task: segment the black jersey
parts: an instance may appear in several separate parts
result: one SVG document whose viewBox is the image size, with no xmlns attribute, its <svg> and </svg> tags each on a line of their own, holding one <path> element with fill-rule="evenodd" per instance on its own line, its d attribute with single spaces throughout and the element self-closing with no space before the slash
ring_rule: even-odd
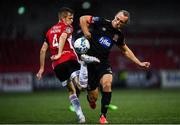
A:
<svg viewBox="0 0 180 125">
<path fill-rule="evenodd" d="M 124 36 L 122 32 L 119 30 L 112 27 L 112 25 L 111 21 L 98 17 L 92 17 L 91 20 L 91 29 L 92 27 L 91 31 L 92 39 L 88 40 L 90 41 L 90 49 L 89 49 L 87 54 L 94 56 L 100 59 L 102 61 L 100 62 L 107 61 L 108 59 L 108 55 L 109 57 L 110 50 L 114 44 L 118 46 L 120 45 L 124 45 L 125 44 L 124 40 Z"/>
</svg>

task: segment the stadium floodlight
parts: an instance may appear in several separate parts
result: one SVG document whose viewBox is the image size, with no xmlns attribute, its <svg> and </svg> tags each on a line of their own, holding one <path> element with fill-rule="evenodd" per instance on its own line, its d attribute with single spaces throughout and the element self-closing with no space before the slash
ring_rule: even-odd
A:
<svg viewBox="0 0 180 125">
<path fill-rule="evenodd" d="M 89 9 L 91 7 L 91 3 L 87 1 L 84 1 L 82 4 L 82 8 L 85 9 Z"/>
<path fill-rule="evenodd" d="M 18 13 L 19 15 L 23 15 L 25 12 L 25 7 L 24 6 L 20 6 L 18 9 Z"/>
</svg>

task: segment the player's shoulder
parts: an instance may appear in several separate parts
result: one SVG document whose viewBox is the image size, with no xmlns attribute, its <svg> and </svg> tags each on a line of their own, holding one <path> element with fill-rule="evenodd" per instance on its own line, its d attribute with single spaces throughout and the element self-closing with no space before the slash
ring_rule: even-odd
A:
<svg viewBox="0 0 180 125">
<path fill-rule="evenodd" d="M 62 22 L 61 24 L 60 22 L 61 28 L 61 29 L 66 31 L 67 29 L 68 32 L 73 31 L 73 26 L 72 25 L 68 25 Z"/>
<path fill-rule="evenodd" d="M 46 34 L 46 38 L 50 33 L 51 28 L 50 28 L 46 31 L 45 36 Z"/>
<path fill-rule="evenodd" d="M 58 29 L 59 29 L 64 26 L 64 24 L 60 22 L 59 22 L 55 24 L 51 27 L 51 30 Z"/>
<path fill-rule="evenodd" d="M 96 16 L 92 16 L 92 23 L 97 22 L 105 22 L 110 23 L 112 21 L 110 20 L 109 20 L 103 17 Z"/>
<path fill-rule="evenodd" d="M 110 26 L 112 25 L 111 20 L 104 18 L 104 24 Z"/>
<path fill-rule="evenodd" d="M 55 29 L 56 26 L 57 28 L 57 24 L 55 24 L 50 27 L 48 29 L 46 33 L 47 35 L 50 31 L 51 33 L 51 30 Z"/>
<path fill-rule="evenodd" d="M 110 23 L 111 23 L 111 20 L 104 18 L 103 18 L 105 22 Z"/>
</svg>

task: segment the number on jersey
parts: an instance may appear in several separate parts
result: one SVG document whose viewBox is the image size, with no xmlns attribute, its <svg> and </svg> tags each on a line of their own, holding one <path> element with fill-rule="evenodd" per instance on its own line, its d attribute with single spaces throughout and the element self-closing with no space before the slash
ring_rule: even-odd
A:
<svg viewBox="0 0 180 125">
<path fill-rule="evenodd" d="M 57 34 L 54 34 L 53 41 L 52 43 L 53 47 L 58 47 L 59 45 L 57 37 Z"/>
</svg>

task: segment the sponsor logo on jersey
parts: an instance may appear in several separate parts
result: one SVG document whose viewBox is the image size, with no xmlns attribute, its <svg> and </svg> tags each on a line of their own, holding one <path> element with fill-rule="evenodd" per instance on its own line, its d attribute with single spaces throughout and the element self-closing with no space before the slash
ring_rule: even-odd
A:
<svg viewBox="0 0 180 125">
<path fill-rule="evenodd" d="M 97 41 L 104 47 L 107 48 L 111 47 L 112 43 L 112 42 L 109 37 L 104 36 L 102 37 Z"/>
<path fill-rule="evenodd" d="M 62 27 L 60 26 L 54 26 L 51 28 L 56 29 L 60 29 Z"/>
<path fill-rule="evenodd" d="M 61 31 L 61 26 L 53 26 L 51 30 L 50 31 L 51 34 L 58 33 L 62 32 Z"/>
<path fill-rule="evenodd" d="M 61 32 L 61 29 L 52 29 L 51 31 L 50 29 L 50 34 L 59 33 Z"/>
</svg>

